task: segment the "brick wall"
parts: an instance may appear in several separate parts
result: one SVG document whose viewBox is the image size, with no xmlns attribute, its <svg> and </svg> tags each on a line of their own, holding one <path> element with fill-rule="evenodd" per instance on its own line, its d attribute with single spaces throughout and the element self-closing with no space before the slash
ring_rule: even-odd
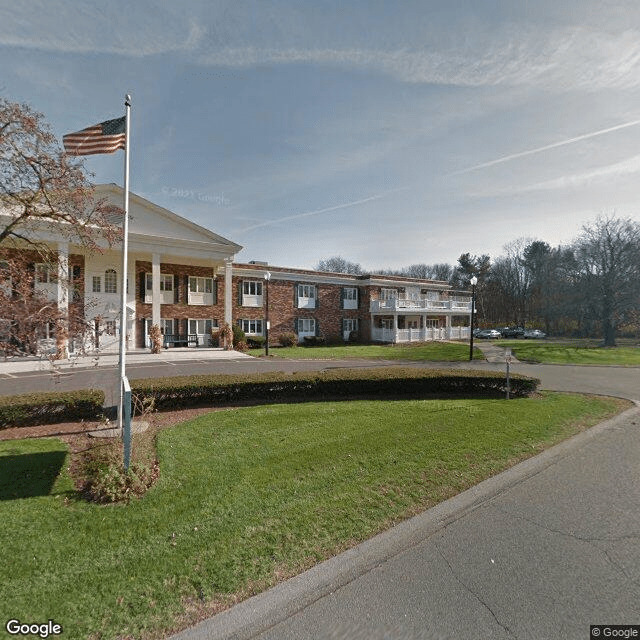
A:
<svg viewBox="0 0 640 640">
<path fill-rule="evenodd" d="M 218 322 L 220 327 L 224 320 L 224 281 L 219 277 L 214 280 L 213 289 L 216 294 L 215 305 L 198 305 L 188 304 L 188 276 L 213 277 L 212 268 L 206 267 L 161 263 L 160 268 L 160 274 L 169 274 L 174 275 L 174 302 L 170 304 L 161 304 L 160 318 L 173 319 L 176 332 L 182 334 L 188 333 L 188 319 L 211 319 Z M 152 304 L 144 302 L 145 290 L 144 274 L 152 272 L 151 262 L 136 261 L 136 347 L 144 347 L 144 318 L 152 318 Z"/>
</svg>

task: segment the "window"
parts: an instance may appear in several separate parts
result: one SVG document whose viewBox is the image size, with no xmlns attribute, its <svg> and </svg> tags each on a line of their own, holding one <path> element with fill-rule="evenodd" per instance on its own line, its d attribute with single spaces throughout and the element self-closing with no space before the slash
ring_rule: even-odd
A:
<svg viewBox="0 0 640 640">
<path fill-rule="evenodd" d="M 316 285 L 299 284 L 297 287 L 297 308 L 316 308 Z"/>
<path fill-rule="evenodd" d="M 258 281 L 243 281 L 243 295 L 262 296 L 262 282 Z"/>
<path fill-rule="evenodd" d="M 343 308 L 348 309 L 357 309 L 358 303 L 358 289 L 355 287 L 347 287 L 343 289 Z"/>
<path fill-rule="evenodd" d="M 298 318 L 298 332 L 300 333 L 315 334 L 315 319 L 311 318 L 310 319 L 302 318 Z"/>
<path fill-rule="evenodd" d="M 263 335 L 263 320 L 259 319 L 257 320 L 239 320 L 238 324 L 245 334 L 250 335 Z"/>
<path fill-rule="evenodd" d="M 174 276 L 171 274 L 161 274 L 159 279 L 160 299 L 160 304 L 170 304 L 174 303 L 174 295 L 173 291 L 174 287 Z M 144 303 L 153 303 L 153 278 L 151 273 L 145 273 L 145 288 Z"/>
<path fill-rule="evenodd" d="M 189 330 L 188 334 L 210 335 L 212 328 L 217 327 L 217 321 L 209 319 L 189 319 L 188 324 Z"/>
<path fill-rule="evenodd" d="M 189 288 L 190 292 L 197 293 L 206 293 L 210 294 L 213 290 L 213 278 L 197 277 L 189 277 Z"/>
<path fill-rule="evenodd" d="M 352 331 L 358 331 L 359 326 L 358 325 L 358 318 L 351 319 L 347 318 L 348 319 L 343 319 L 343 331 L 349 335 Z"/>
<path fill-rule="evenodd" d="M 160 277 L 160 290 L 161 292 L 165 291 L 169 292 L 173 291 L 173 275 L 162 274 Z"/>
<path fill-rule="evenodd" d="M 298 297 L 301 298 L 311 298 L 311 299 L 315 298 L 315 285 L 304 285 L 300 284 L 298 287 Z"/>
<path fill-rule="evenodd" d="M 397 299 L 398 297 L 398 290 L 396 289 L 382 288 L 381 290 L 380 299 L 383 300 Z"/>
<path fill-rule="evenodd" d="M 105 271 L 104 282 L 104 293 L 117 293 L 117 275 L 115 269 L 108 269 Z"/>
<path fill-rule="evenodd" d="M 42 263 L 35 264 L 35 279 L 37 283 L 49 283 L 54 282 L 53 274 L 50 265 Z"/>
<path fill-rule="evenodd" d="M 4 261 L 0 261 L 0 290 L 2 290 L 6 296 L 10 297 L 12 294 L 12 280 L 11 275 L 10 266 L 8 262 L 3 260 Z"/>
<path fill-rule="evenodd" d="M 116 321 L 114 320 L 106 320 L 104 323 L 104 333 L 111 336 L 115 336 L 116 334 Z"/>
<path fill-rule="evenodd" d="M 246 306 L 259 307 L 263 305 L 262 293 L 263 289 L 263 283 L 260 281 L 242 281 L 241 298 L 241 305 Z"/>
<path fill-rule="evenodd" d="M 173 319 L 161 319 L 160 326 L 162 335 L 173 335 L 173 327 L 174 323 Z"/>
<path fill-rule="evenodd" d="M 92 281 L 92 289 L 93 293 L 100 293 L 101 291 L 101 276 L 93 276 Z"/>
</svg>

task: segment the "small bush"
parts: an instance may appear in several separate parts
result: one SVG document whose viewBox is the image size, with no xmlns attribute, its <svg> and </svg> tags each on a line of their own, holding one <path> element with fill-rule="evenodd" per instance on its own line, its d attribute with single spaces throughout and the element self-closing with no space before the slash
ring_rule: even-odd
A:
<svg viewBox="0 0 640 640">
<path fill-rule="evenodd" d="M 305 336 L 303 341 L 304 346 L 317 346 L 321 345 L 325 343 L 324 337 L 320 336 Z"/>
<path fill-rule="evenodd" d="M 296 334 L 291 332 L 292 333 L 284 333 L 279 336 L 279 342 L 282 347 L 292 347 L 297 346 L 298 343 Z"/>
<path fill-rule="evenodd" d="M 237 345 L 242 342 L 246 343 L 246 335 L 244 331 L 237 325 L 232 325 L 233 339 L 233 346 L 237 351 Z"/>
<path fill-rule="evenodd" d="M 249 350 L 249 346 L 247 342 L 243 340 L 241 340 L 234 344 L 234 349 L 239 352 L 244 353 L 245 353 Z"/>
<path fill-rule="evenodd" d="M 104 503 L 129 502 L 132 497 L 143 495 L 153 480 L 153 472 L 149 467 L 135 463 L 132 463 L 126 473 L 122 465 L 112 463 L 107 466 L 98 470 L 94 477 L 90 479 L 86 487 L 87 497 L 93 502 Z"/>
<path fill-rule="evenodd" d="M 246 342 L 250 348 L 264 348 L 266 339 L 262 336 L 254 336 L 252 337 L 248 337 Z"/>
</svg>

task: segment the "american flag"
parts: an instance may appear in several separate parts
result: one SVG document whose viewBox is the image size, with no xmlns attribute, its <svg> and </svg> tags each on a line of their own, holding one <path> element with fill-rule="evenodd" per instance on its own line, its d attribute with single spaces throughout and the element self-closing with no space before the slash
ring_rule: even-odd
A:
<svg viewBox="0 0 640 640">
<path fill-rule="evenodd" d="M 69 155 L 84 155 L 112 153 L 120 149 L 125 149 L 125 116 L 119 118 L 106 121 L 84 129 L 78 132 L 70 133 L 63 136 L 63 144 L 66 151 Z"/>
</svg>

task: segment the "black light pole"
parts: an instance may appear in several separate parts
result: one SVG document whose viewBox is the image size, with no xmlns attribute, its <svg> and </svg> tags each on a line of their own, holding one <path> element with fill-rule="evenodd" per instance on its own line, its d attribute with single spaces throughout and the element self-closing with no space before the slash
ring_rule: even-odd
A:
<svg viewBox="0 0 640 640">
<path fill-rule="evenodd" d="M 471 316 L 470 331 L 470 344 L 469 361 L 473 361 L 473 334 L 474 326 L 475 304 L 475 289 L 477 282 L 477 278 L 475 275 L 471 278 L 470 282 L 472 286 Z"/>
<path fill-rule="evenodd" d="M 267 271 L 264 273 L 265 287 L 265 349 L 265 355 L 268 356 L 269 354 L 269 301 L 268 297 L 269 287 L 269 281 L 271 277 L 271 273 Z"/>
</svg>

